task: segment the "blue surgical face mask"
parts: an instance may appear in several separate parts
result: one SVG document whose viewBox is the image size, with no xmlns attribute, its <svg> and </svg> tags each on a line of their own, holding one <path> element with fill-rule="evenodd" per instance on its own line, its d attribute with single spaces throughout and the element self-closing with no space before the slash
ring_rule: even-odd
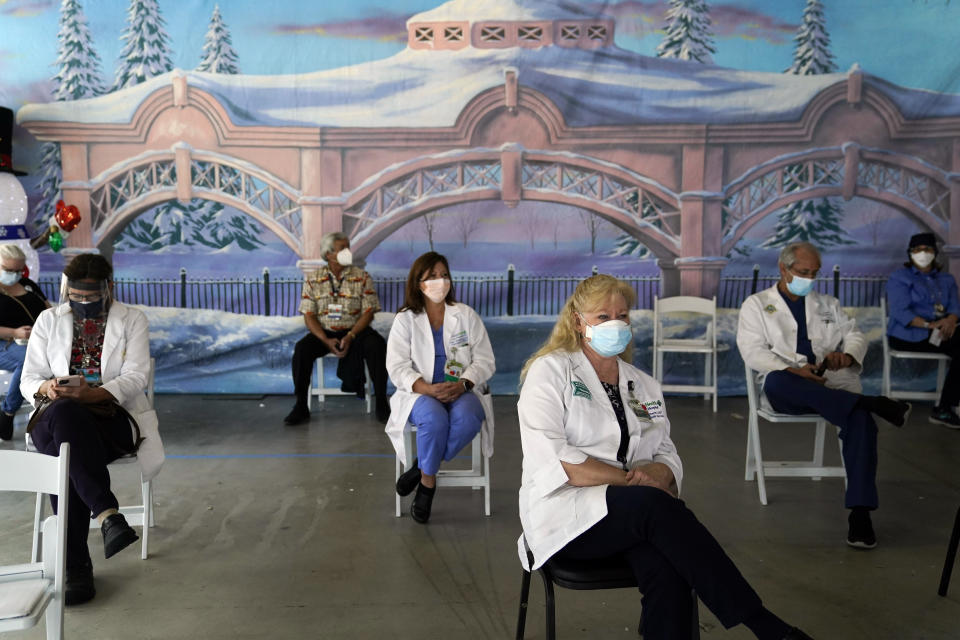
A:
<svg viewBox="0 0 960 640">
<path fill-rule="evenodd" d="M 633 335 L 630 327 L 626 322 L 619 320 L 610 320 L 594 326 L 589 325 L 581 313 L 581 317 L 585 325 L 585 337 L 590 340 L 589 347 L 599 355 L 606 357 L 616 356 L 622 353 L 632 341 Z"/>
<path fill-rule="evenodd" d="M 103 310 L 104 306 L 104 301 L 102 299 L 97 301 L 83 302 L 69 301 L 70 306 L 73 313 L 76 317 L 82 319 L 95 318 L 99 316 Z"/>
<path fill-rule="evenodd" d="M 810 293 L 815 284 L 815 279 L 805 278 L 792 274 L 792 280 L 786 284 L 789 292 L 795 295 L 803 297 Z"/>
<path fill-rule="evenodd" d="M 21 278 L 21 271 L 10 271 L 3 269 L 5 270 L 0 271 L 0 284 L 6 286 L 10 286 L 17 283 Z"/>
</svg>

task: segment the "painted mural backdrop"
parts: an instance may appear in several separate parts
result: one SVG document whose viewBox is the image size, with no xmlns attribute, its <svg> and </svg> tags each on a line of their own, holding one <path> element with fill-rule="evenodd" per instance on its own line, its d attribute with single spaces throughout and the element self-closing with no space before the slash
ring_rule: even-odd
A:
<svg viewBox="0 0 960 640">
<path fill-rule="evenodd" d="M 931 228 L 952 253 L 960 250 L 960 63 L 952 53 L 960 33 L 960 5 L 946 0 L 772 0 L 566 3 L 541 0 L 359 0 L 349 3 L 286 2 L 270 8 L 252 1 L 162 0 L 0 1 L 0 103 L 18 111 L 13 162 L 31 173 L 23 181 L 33 214 L 28 225 L 39 234 L 60 197 L 80 207 L 85 223 L 68 244 L 111 252 L 120 278 L 167 281 L 168 288 L 141 302 L 168 307 L 194 304 L 177 285 L 185 278 L 298 279 L 298 261 L 317 260 L 321 232 L 343 228 L 375 277 L 384 281 L 404 275 L 413 258 L 431 248 L 449 255 L 455 275 L 475 277 L 473 300 L 488 317 L 502 316 L 500 351 L 522 334 L 531 346 L 542 337 L 542 318 L 521 326 L 511 315 L 555 313 L 543 298 L 564 296 L 563 281 L 508 310 L 502 298 L 509 264 L 516 279 L 588 275 L 592 269 L 636 277 L 644 308 L 653 294 L 715 295 L 732 308 L 748 293 L 738 275 L 774 273 L 778 249 L 794 240 L 810 240 L 824 249 L 824 266 L 854 279 L 847 304 L 876 307 L 883 276 L 901 263 L 907 235 Z M 249 391 L 288 391 L 288 356 L 302 328 L 299 318 L 233 317 L 160 309 L 151 317 L 161 390 L 217 391 L 232 382 Z M 242 308 L 248 313 L 293 314 L 296 285 L 274 290 L 271 307 Z M 45 247 L 40 254 L 42 272 L 57 273 L 64 256 Z M 740 389 L 736 349 L 727 360 L 728 392 Z M 502 392 L 513 389 L 517 364 L 504 357 Z M 879 321 L 866 311 L 862 322 L 879 332 Z M 235 291 L 216 294 L 234 300 L 247 294 Z"/>
</svg>

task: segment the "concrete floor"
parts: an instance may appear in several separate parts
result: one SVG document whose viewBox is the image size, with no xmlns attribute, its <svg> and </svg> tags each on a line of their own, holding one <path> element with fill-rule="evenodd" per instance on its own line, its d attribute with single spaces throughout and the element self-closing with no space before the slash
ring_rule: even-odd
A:
<svg viewBox="0 0 960 640">
<path fill-rule="evenodd" d="M 482 516 L 482 494 L 468 489 L 440 489 L 427 527 L 393 515 L 393 454 L 381 426 L 352 398 L 335 398 L 304 427 L 283 427 L 290 397 L 158 396 L 157 401 L 168 460 L 156 483 L 157 525 L 151 532 L 151 558 L 141 562 L 136 545 L 107 562 L 102 559 L 99 533 L 90 533 L 99 595 L 91 603 L 66 610 L 67 638 L 409 638 L 513 638 L 521 573 L 515 543 L 520 530 L 516 501 L 521 461 L 514 397 L 496 397 L 497 422 L 491 517 Z M 819 639 L 954 639 L 960 637 L 960 574 L 947 598 L 937 597 L 936 590 L 953 516 L 960 502 L 960 433 L 926 423 L 926 408 L 921 406 L 904 430 L 882 429 L 880 436 L 880 509 L 874 517 L 880 547 L 865 553 L 845 546 L 846 518 L 841 480 L 768 479 L 769 507 L 759 505 L 755 483 L 743 482 L 746 399 L 722 399 L 716 416 L 701 399 L 673 398 L 667 401 L 675 439 L 685 464 L 684 498 L 727 550 L 770 609 Z M 558 591 L 558 635 L 562 638 L 635 638 L 640 606 L 636 591 L 572 592 Z M 33 497 L 0 496 L 0 564 L 27 560 Z M 788 455 L 806 441 L 807 427 L 771 425 L 764 434 L 765 456 Z M 544 638 L 542 587 L 534 581 L 526 638 Z M 752 639 L 742 626 L 726 632 L 701 604 L 702 638 Z M 135 496 L 136 482 L 132 468 L 119 468 L 113 477 L 122 504 Z M 43 638 L 42 628 L 13 636 Z"/>
</svg>

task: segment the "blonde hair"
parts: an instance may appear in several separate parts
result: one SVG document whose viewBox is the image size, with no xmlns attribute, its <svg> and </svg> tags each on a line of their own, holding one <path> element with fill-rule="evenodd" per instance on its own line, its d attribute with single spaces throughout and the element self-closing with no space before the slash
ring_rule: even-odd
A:
<svg viewBox="0 0 960 640">
<path fill-rule="evenodd" d="M 576 314 L 596 311 L 610 298 L 618 295 L 623 297 L 629 309 L 633 307 L 636 299 L 635 292 L 629 284 L 610 275 L 598 274 L 583 280 L 567 300 L 560 312 L 548 340 L 525 362 L 520 375 L 521 384 L 534 360 L 556 351 L 574 352 L 581 349 L 581 334 L 577 331 Z M 633 346 L 632 341 L 619 357 L 628 363 L 632 363 L 632 354 Z"/>
<path fill-rule="evenodd" d="M 0 258 L 5 258 L 13 260 L 25 260 L 26 258 L 24 253 L 17 245 L 10 243 L 0 244 Z"/>
</svg>

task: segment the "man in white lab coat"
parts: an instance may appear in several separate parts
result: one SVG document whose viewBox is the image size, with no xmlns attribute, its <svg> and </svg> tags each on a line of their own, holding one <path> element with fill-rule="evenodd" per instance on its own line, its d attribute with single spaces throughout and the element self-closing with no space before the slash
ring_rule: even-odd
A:
<svg viewBox="0 0 960 640">
<path fill-rule="evenodd" d="M 877 427 L 873 413 L 898 427 L 906 422 L 911 405 L 881 396 L 862 396 L 859 377 L 868 342 L 835 298 L 812 290 L 821 265 L 820 253 L 812 244 L 803 242 L 785 246 L 779 257 L 780 280 L 775 286 L 746 298 L 741 308 L 738 322 L 737 343 L 745 364 L 763 377 L 762 386 L 765 398 L 775 411 L 791 414 L 817 413 L 839 427 L 847 478 L 846 507 L 850 510 L 847 543 L 854 548 L 871 549 L 877 545 L 869 512 L 878 507 L 876 480 L 877 456 Z"/>
</svg>

